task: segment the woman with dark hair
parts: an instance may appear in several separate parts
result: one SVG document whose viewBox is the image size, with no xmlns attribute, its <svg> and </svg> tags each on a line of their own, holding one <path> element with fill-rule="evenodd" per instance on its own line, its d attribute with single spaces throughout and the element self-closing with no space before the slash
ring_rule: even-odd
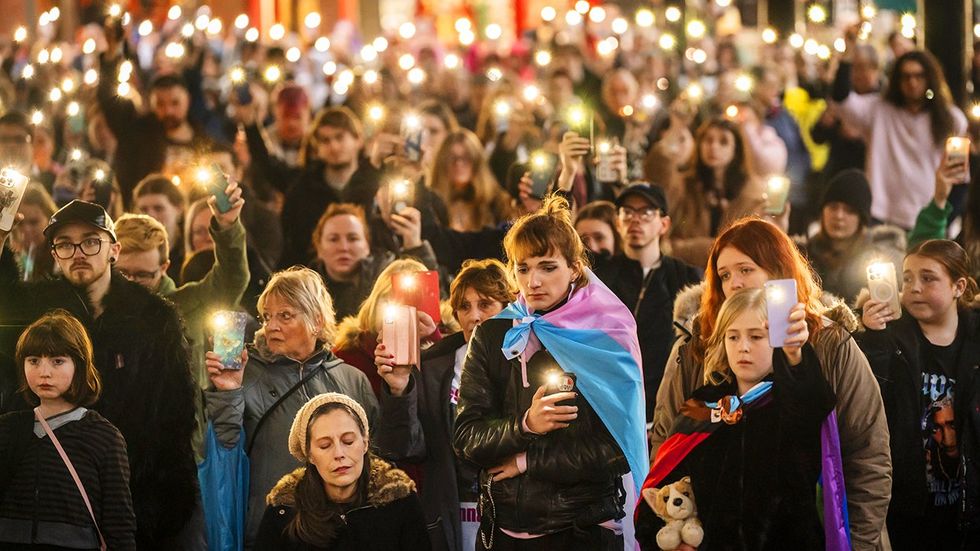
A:
<svg viewBox="0 0 980 551">
<path fill-rule="evenodd" d="M 100 375 L 93 362 L 92 344 L 84 327 L 79 321 L 63 310 L 56 310 L 43 316 L 27 328 L 18 340 L 15 354 L 22 394 L 35 409 L 0 416 L 0 544 L 3 549 L 89 549 L 136 550 L 136 522 L 129 486 L 130 471 L 125 442 L 117 428 L 91 408 L 98 399 L 102 389 Z"/>
<path fill-rule="evenodd" d="M 744 136 L 740 128 L 734 122 L 717 117 L 702 124 L 695 136 L 694 158 L 691 168 L 684 174 L 675 172 L 665 183 L 668 202 L 672 208 L 673 226 L 670 237 L 671 254 L 692 265 L 703 266 L 715 235 L 733 221 L 743 216 L 759 212 L 765 201 L 764 189 L 760 180 L 755 176 Z"/>
<path fill-rule="evenodd" d="M 965 116 L 953 103 L 939 64 L 929 52 L 915 50 L 905 53 L 897 59 L 888 80 L 888 86 L 881 95 L 854 93 L 851 89 L 851 60 L 857 47 L 854 41 L 849 41 L 838 70 L 833 90 L 834 100 L 841 102 L 841 119 L 861 130 L 868 143 L 867 170 L 872 192 L 872 217 L 878 221 L 891 223 L 907 230 L 912 227 L 919 209 L 930 200 L 928 188 L 923 188 L 922 182 L 932 181 L 942 158 L 945 140 L 952 135 L 964 135 L 967 127 Z"/>
<path fill-rule="evenodd" d="M 622 235 L 621 237 L 617 208 L 611 201 L 592 201 L 578 210 L 575 221 L 575 228 L 592 255 L 606 256 L 614 256 L 622 254 L 623 250 Z"/>
<path fill-rule="evenodd" d="M 703 368 L 708 339 L 713 332 L 722 303 L 739 289 L 763 287 L 768 280 L 795 279 L 800 303 L 804 304 L 809 341 L 820 364 L 823 375 L 838 398 L 837 409 L 844 477 L 846 482 L 851 535 L 855 548 L 874 548 L 880 540 L 888 503 L 890 483 L 890 463 L 887 426 L 878 386 L 864 356 L 849 334 L 858 325 L 847 305 L 839 302 L 828 307 L 821 302 L 822 292 L 808 264 L 791 239 L 772 223 L 757 218 L 747 218 L 734 223 L 716 239 L 710 251 L 703 285 L 683 291 L 675 301 L 675 324 L 685 328 L 687 335 L 675 342 L 657 396 L 651 440 L 655 455 L 670 431 L 681 405 L 703 381 Z"/>
<path fill-rule="evenodd" d="M 480 468 L 480 508 L 482 516 L 477 549 L 558 549 L 623 550 L 625 534 L 631 534 L 631 507 L 648 466 L 643 406 L 643 386 L 635 322 L 628 308 L 589 270 L 582 243 L 572 224 L 567 200 L 551 195 L 539 211 L 519 219 L 504 238 L 509 274 L 521 294 L 498 315 L 475 328 L 462 371 L 454 439 L 457 455 Z"/>
<path fill-rule="evenodd" d="M 369 449 L 369 429 L 367 415 L 358 403 L 344 394 L 326 393 L 309 400 L 296 414 L 288 438 L 289 453 L 303 466 L 284 476 L 266 497 L 267 506 L 260 525 L 254 549 L 296 551 L 319 549 L 360 551 L 417 550 L 429 549 L 429 540 L 421 504 L 415 491 L 415 485 L 407 475 L 374 455 Z"/>
<path fill-rule="evenodd" d="M 961 246 L 949 240 L 930 240 L 919 244 L 905 257 L 902 273 L 901 313 L 890 311 L 888 303 L 869 299 L 861 305 L 865 332 L 855 334 L 880 384 L 889 429 L 893 474 L 892 497 L 888 512 L 887 523 L 893 550 L 957 550 L 974 546 L 980 536 L 980 501 L 976 493 L 980 483 L 973 465 L 980 454 L 976 413 L 980 407 L 980 380 L 976 375 L 976 364 L 980 354 L 980 321 L 977 283 L 970 275 L 970 258 Z"/>
<path fill-rule="evenodd" d="M 446 204 L 449 228 L 458 231 L 475 231 L 488 226 L 496 226 L 511 219 L 515 212 L 514 201 L 497 182 L 490 169 L 483 146 L 473 132 L 463 129 L 449 132 L 435 153 L 426 185 Z"/>
</svg>

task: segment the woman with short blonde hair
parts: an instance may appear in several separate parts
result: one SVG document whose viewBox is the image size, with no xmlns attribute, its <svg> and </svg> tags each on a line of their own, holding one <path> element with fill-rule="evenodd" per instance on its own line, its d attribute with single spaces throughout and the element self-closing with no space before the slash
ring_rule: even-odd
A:
<svg viewBox="0 0 980 551">
<path fill-rule="evenodd" d="M 288 433 L 294 417 L 310 396 L 331 392 L 342 393 L 357 401 L 366 411 L 369 422 L 373 423 L 377 413 L 377 402 L 364 375 L 331 353 L 336 327 L 331 298 L 318 273 L 305 267 L 295 267 L 274 274 L 258 299 L 258 309 L 262 326 L 240 360 L 244 368 L 227 368 L 215 352 L 208 352 L 206 362 L 211 385 L 205 392 L 207 414 L 219 442 L 229 449 L 241 438 L 246 438 L 245 448 L 250 458 L 250 487 L 245 539 L 247 547 L 251 547 L 265 507 L 264 497 L 280 478 L 301 465 L 282 444 L 283 435 Z"/>
</svg>

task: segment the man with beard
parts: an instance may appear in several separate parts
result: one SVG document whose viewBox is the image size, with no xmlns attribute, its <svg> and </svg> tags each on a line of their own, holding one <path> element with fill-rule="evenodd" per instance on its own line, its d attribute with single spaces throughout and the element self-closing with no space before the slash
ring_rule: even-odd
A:
<svg viewBox="0 0 980 551">
<path fill-rule="evenodd" d="M 331 107 L 320 112 L 313 123 L 310 136 L 310 157 L 305 159 L 302 174 L 286 193 L 282 214 L 284 245 L 280 265 L 286 267 L 296 264 L 304 264 L 314 257 L 311 240 L 313 231 L 320 217 L 331 203 L 348 202 L 358 204 L 368 212 L 373 212 L 373 200 L 378 187 L 379 172 L 366 160 L 361 158 L 363 146 L 363 133 L 361 123 L 350 109 L 343 107 Z"/>
<path fill-rule="evenodd" d="M 666 196 L 661 188 L 644 182 L 635 182 L 623 190 L 615 200 L 624 244 L 624 254 L 606 258 L 596 258 L 595 273 L 632 312 L 636 320 L 641 352 L 646 402 L 647 423 L 652 422 L 657 393 L 674 339 L 673 323 L 673 307 L 676 295 L 685 287 L 699 283 L 703 279 L 699 269 L 662 253 L 661 238 L 669 232 L 671 220 L 668 215 Z"/>
<path fill-rule="evenodd" d="M 211 150 L 210 140 L 197 128 L 188 121 L 190 97 L 186 83 L 179 75 L 165 74 L 155 78 L 150 84 L 148 92 L 150 110 L 142 113 L 129 98 L 118 96 L 117 81 L 113 78 L 101 78 L 97 90 L 97 99 L 109 127 L 117 139 L 118 145 L 113 167 L 117 175 L 126 208 L 131 209 L 133 188 L 149 173 L 164 172 L 171 175 L 186 169 L 194 157 L 195 151 Z M 121 64 L 121 58 L 110 59 L 108 51 L 103 57 L 100 69 L 101 75 L 117 75 Z"/>
<path fill-rule="evenodd" d="M 111 267 L 121 253 L 112 220 L 100 205 L 75 200 L 56 212 L 43 232 L 64 277 L 27 285 L 10 276 L 11 254 L 0 254 L 0 326 L 26 326 L 52 308 L 64 308 L 84 324 L 94 344 L 94 362 L 100 373 L 104 392 L 94 408 L 118 428 L 125 438 L 131 469 L 130 486 L 138 525 L 137 542 L 140 549 L 185 549 L 183 541 L 192 529 L 188 525 L 196 506 L 197 476 L 191 442 L 195 421 L 194 393 L 181 321 L 172 305 L 141 286 L 126 279 Z M 0 351 L 0 358 L 10 358 L 13 349 Z M 0 232 L 0 243 L 4 242 L 9 232 Z"/>
</svg>

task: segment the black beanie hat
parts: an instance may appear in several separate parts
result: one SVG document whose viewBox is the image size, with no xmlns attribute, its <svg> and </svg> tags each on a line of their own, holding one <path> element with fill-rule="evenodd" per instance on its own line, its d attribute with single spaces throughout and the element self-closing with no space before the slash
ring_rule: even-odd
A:
<svg viewBox="0 0 980 551">
<path fill-rule="evenodd" d="M 867 226 L 871 217 L 871 206 L 872 198 L 869 183 L 863 171 L 858 169 L 848 169 L 838 173 L 829 181 L 820 205 L 821 209 L 829 203 L 834 202 L 842 202 L 854 209 L 859 215 L 863 224 Z"/>
</svg>

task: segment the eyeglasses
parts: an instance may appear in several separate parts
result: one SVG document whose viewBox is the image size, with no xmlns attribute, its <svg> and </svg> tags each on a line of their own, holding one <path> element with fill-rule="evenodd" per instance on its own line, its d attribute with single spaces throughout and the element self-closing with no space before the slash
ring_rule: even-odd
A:
<svg viewBox="0 0 980 551">
<path fill-rule="evenodd" d="M 72 258 L 75 254 L 76 249 L 80 249 L 85 256 L 93 256 L 99 254 L 103 242 L 109 242 L 108 240 L 97 238 L 86 238 L 79 243 L 67 242 L 69 241 L 55 243 L 52 248 L 58 258 L 65 260 Z"/>
<path fill-rule="evenodd" d="M 298 316 L 297 314 L 287 311 L 283 311 L 275 314 L 263 313 L 261 315 L 261 321 L 263 325 L 268 325 L 274 318 L 281 324 L 289 324 L 295 320 Z"/>
<path fill-rule="evenodd" d="M 119 268 L 119 273 L 128 280 L 139 283 L 140 282 L 152 282 L 162 270 L 148 271 L 144 271 L 130 272 L 120 269 Z"/>
<path fill-rule="evenodd" d="M 643 222 L 647 222 L 652 220 L 660 213 L 659 209 L 648 207 L 639 209 L 623 206 L 618 209 L 619 217 L 624 220 L 637 219 Z"/>
</svg>

